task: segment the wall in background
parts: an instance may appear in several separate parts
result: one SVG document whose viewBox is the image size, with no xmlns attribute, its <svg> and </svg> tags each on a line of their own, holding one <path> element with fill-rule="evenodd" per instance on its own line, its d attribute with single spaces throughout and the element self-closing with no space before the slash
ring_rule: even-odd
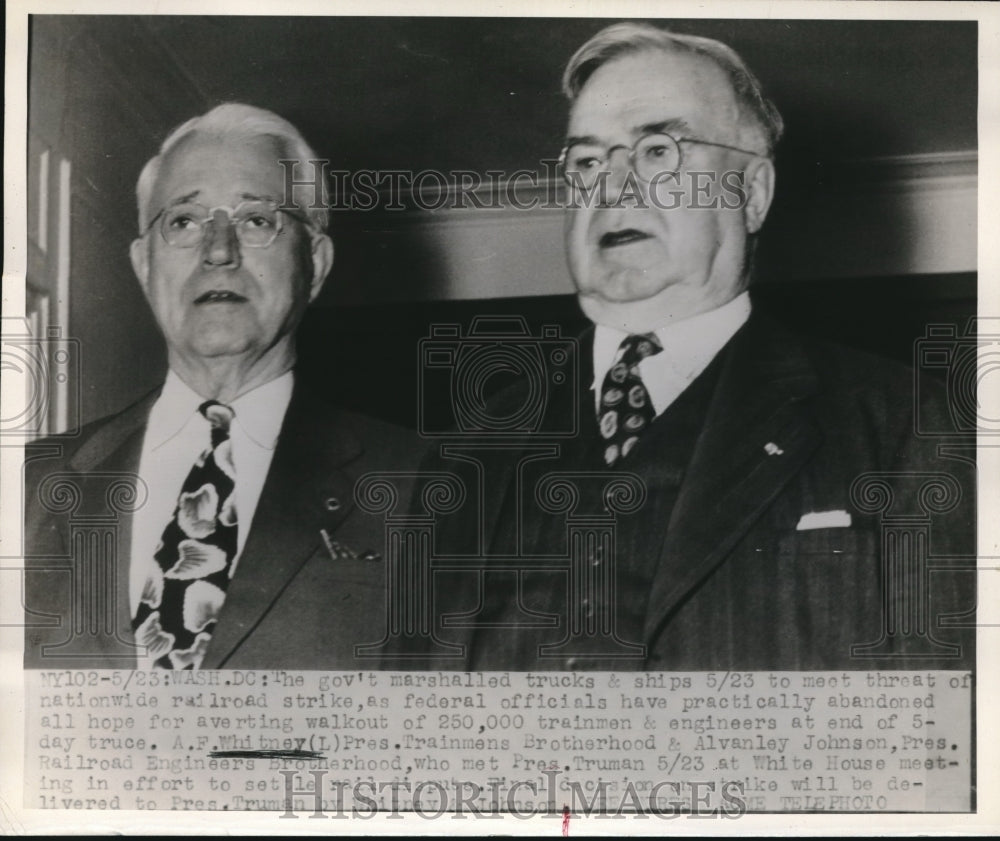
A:
<svg viewBox="0 0 1000 841">
<path fill-rule="evenodd" d="M 757 262 L 758 281 L 769 282 L 975 272 L 977 264 L 977 156 L 974 150 L 859 161 L 841 165 L 822 179 L 805 179 L 779 169 L 778 197 L 762 233 Z M 468 198 L 451 197 L 444 209 L 355 214 L 339 220 L 338 262 L 331 285 L 320 302 L 327 305 L 357 305 L 414 300 L 438 300 L 566 294 L 573 290 L 563 251 L 564 211 L 545 207 L 546 198 L 563 192 L 557 185 L 543 184 L 538 190 L 517 189 L 515 202 L 538 205 L 530 211 L 507 205 L 504 190 L 484 191 L 476 197 L 486 209 L 477 209 Z M 433 195 L 423 198 L 425 208 L 437 202 Z"/>
</svg>

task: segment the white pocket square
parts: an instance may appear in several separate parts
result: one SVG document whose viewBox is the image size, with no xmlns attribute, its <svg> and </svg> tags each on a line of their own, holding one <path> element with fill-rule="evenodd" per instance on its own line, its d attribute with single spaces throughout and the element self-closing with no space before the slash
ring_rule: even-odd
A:
<svg viewBox="0 0 1000 841">
<path fill-rule="evenodd" d="M 801 531 L 830 528 L 843 528 L 851 526 L 851 516 L 846 510 L 831 510 L 830 511 L 814 512 L 802 515 L 795 530 Z"/>
</svg>

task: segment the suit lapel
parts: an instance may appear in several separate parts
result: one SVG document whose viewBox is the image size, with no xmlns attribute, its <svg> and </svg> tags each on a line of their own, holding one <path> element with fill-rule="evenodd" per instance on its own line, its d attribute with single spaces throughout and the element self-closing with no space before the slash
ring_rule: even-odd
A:
<svg viewBox="0 0 1000 841">
<path fill-rule="evenodd" d="M 786 484 L 803 466 L 820 442 L 820 432 L 803 400 L 818 389 L 815 371 L 795 340 L 763 317 L 755 314 L 730 343 L 722 371 L 671 517 L 651 590 L 644 635 L 648 645 L 677 606 L 712 572 Z"/>
<path fill-rule="evenodd" d="M 354 510 L 353 491 L 356 477 L 344 468 L 362 454 L 361 444 L 345 423 L 330 422 L 331 409 L 309 398 L 298 384 L 289 407 L 249 534 L 201 668 L 221 668 L 248 635 L 257 626 L 308 559 L 323 546 L 322 529 L 329 534 Z"/>
<path fill-rule="evenodd" d="M 70 469 L 79 475 L 81 498 L 96 507 L 93 513 L 107 514 L 108 488 L 118 475 L 137 475 L 146 422 L 160 390 L 156 390 L 103 425 L 79 447 L 69 463 Z M 107 668 L 135 668 L 129 587 L 131 554 L 132 518 L 130 514 L 117 514 L 116 555 L 112 569 L 115 586 L 114 627 L 117 633 L 110 635 L 104 634 L 92 637 L 99 652 L 108 658 Z M 66 534 L 66 546 L 70 545 L 70 535 Z M 140 490 L 136 499 L 141 499 L 143 495 Z"/>
<path fill-rule="evenodd" d="M 151 411 L 160 391 L 156 389 L 131 406 L 101 425 L 89 438 L 78 447 L 69 464 L 71 469 L 78 472 L 86 472 L 125 464 L 125 470 L 137 471 L 143 434 Z M 140 447 L 133 453 L 125 449 L 127 444 L 133 444 L 137 439 Z"/>
</svg>

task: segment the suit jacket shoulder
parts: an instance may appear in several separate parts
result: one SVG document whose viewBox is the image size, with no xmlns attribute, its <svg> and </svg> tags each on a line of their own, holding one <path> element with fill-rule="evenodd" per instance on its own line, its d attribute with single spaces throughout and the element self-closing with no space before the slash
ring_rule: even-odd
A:
<svg viewBox="0 0 1000 841">
<path fill-rule="evenodd" d="M 662 545 L 651 582 L 643 639 L 629 640 L 646 646 L 645 660 L 587 659 L 586 655 L 550 661 L 503 659 L 510 633 L 478 629 L 476 650 L 494 652 L 490 668 L 810 669 L 829 668 L 954 667 L 972 662 L 971 625 L 974 572 L 935 572 L 932 585 L 922 561 L 889 557 L 898 544 L 883 543 L 891 529 L 916 529 L 912 545 L 955 566 L 974 554 L 974 464 L 941 451 L 941 439 L 920 432 L 923 418 L 942 423 L 948 408 L 941 384 L 918 377 L 905 365 L 790 332 L 757 311 L 723 349 L 716 384 L 671 511 L 647 507 L 632 515 L 662 534 Z M 935 619 L 951 626 L 922 635 L 897 632 L 919 594 Z M 489 547 L 519 538 L 512 516 L 492 517 L 493 510 L 514 511 L 509 502 L 487 511 Z M 493 459 L 497 473 L 489 481 L 514 499 L 518 452 Z M 446 552 L 458 538 L 475 545 L 460 527 L 444 530 Z M 558 470 L 579 470 L 579 465 L 564 458 Z M 530 606 L 536 611 L 551 609 L 541 599 Z M 590 383 L 586 367 L 580 382 L 581 393 Z M 503 394 L 509 409 L 519 397 Z M 905 575 L 891 572 L 903 562 Z M 560 643 L 558 630 L 549 642 Z"/>
<path fill-rule="evenodd" d="M 203 665 L 208 668 L 354 668 L 353 646 L 377 639 L 384 614 L 384 519 L 361 510 L 353 498 L 357 481 L 365 474 L 386 472 L 413 473 L 419 450 L 416 434 L 386 423 L 339 410 L 297 381 L 248 537 Z M 30 445 L 25 478 L 26 605 L 29 610 L 25 664 L 36 668 L 70 664 L 81 667 L 134 667 L 135 651 L 129 612 L 128 583 L 132 510 L 142 501 L 136 478 L 146 422 L 157 395 L 153 392 L 118 414 L 87 425 L 75 438 L 53 437 Z M 113 631 L 81 635 L 70 632 L 83 621 L 72 592 L 102 591 L 100 625 Z M 76 530 L 108 528 L 113 544 L 74 541 Z M 80 555 L 82 545 L 115 546 L 89 566 Z M 101 579 L 76 580 L 100 567 Z M 103 524 L 80 515 L 101 515 Z"/>
<path fill-rule="evenodd" d="M 24 475 L 25 665 L 29 667 L 132 667 L 135 649 L 130 640 L 127 565 L 132 513 L 145 500 L 137 475 L 145 424 L 158 392 L 151 392 L 123 411 L 88 424 L 76 436 L 54 436 L 26 445 Z M 74 629 L 99 627 L 115 631 L 78 634 Z M 87 593 L 90 599 L 74 599 L 73 593 Z"/>
</svg>

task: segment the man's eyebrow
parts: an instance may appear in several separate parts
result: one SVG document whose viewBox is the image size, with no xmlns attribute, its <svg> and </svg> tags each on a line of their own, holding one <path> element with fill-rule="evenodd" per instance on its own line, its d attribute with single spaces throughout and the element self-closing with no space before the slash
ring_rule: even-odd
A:
<svg viewBox="0 0 1000 841">
<path fill-rule="evenodd" d="M 174 206 L 190 202 L 196 199 L 200 194 L 200 190 L 194 190 L 194 191 L 171 200 L 168 206 Z M 277 200 L 273 196 L 248 193 L 243 193 L 239 196 L 241 201 L 273 201 Z"/>
<path fill-rule="evenodd" d="M 640 137 L 652 134 L 667 133 L 692 134 L 691 126 L 682 118 L 670 118 L 665 120 L 643 124 L 632 130 L 633 134 Z M 566 148 L 576 144 L 602 145 L 602 141 L 594 136 L 586 135 L 584 136 L 570 136 L 565 139 Z"/>
<path fill-rule="evenodd" d="M 640 135 L 656 134 L 661 133 L 677 133 L 688 134 L 693 131 L 683 118 L 672 118 L 666 120 L 644 124 L 638 127 L 636 133 Z"/>
<path fill-rule="evenodd" d="M 197 198 L 201 190 L 196 190 L 192 192 L 181 196 L 174 199 L 169 202 L 168 206 L 174 206 L 190 202 Z"/>
<path fill-rule="evenodd" d="M 594 136 L 586 135 L 588 136 L 570 136 L 566 138 L 564 146 L 569 147 L 578 144 L 600 145 L 600 141 Z"/>
</svg>

